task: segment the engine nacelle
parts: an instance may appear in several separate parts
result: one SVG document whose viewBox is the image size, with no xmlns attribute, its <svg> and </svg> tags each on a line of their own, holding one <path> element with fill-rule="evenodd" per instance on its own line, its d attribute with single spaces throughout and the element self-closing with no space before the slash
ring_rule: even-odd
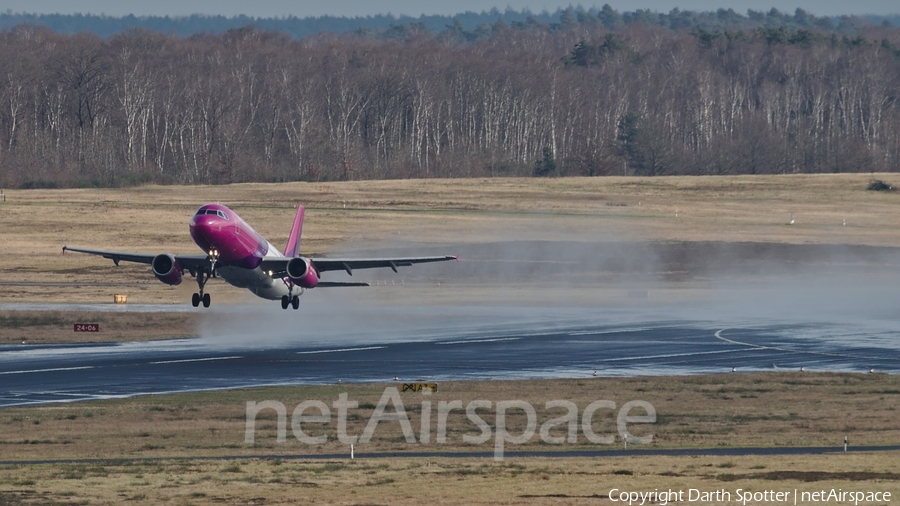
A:
<svg viewBox="0 0 900 506">
<path fill-rule="evenodd" d="M 167 254 L 160 254 L 153 258 L 151 265 L 153 273 L 160 281 L 169 285 L 178 285 L 182 282 L 183 272 L 178 262 L 173 255 Z"/>
<path fill-rule="evenodd" d="M 309 260 L 299 257 L 297 257 L 290 260 L 287 265 L 286 270 L 288 276 L 292 282 L 301 287 L 306 288 L 312 288 L 316 286 L 318 282 L 318 275 L 314 267 L 310 264 Z"/>
</svg>

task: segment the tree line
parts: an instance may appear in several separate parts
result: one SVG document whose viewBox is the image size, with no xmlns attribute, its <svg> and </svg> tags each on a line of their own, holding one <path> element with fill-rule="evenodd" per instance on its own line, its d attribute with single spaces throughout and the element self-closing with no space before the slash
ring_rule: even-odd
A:
<svg viewBox="0 0 900 506">
<path fill-rule="evenodd" d="M 612 30 L 624 25 L 638 23 L 672 29 L 714 29 L 727 30 L 783 27 L 789 29 L 817 27 L 821 29 L 852 33 L 867 25 L 900 25 L 900 14 L 885 16 L 874 15 L 818 17 L 798 7 L 792 15 L 773 8 L 768 11 L 749 10 L 744 14 L 721 8 L 714 11 L 686 11 L 675 8 L 668 12 L 656 12 L 646 9 L 618 12 L 607 4 L 601 7 L 558 9 L 552 13 L 546 11 L 535 13 L 527 9 L 518 11 L 509 7 L 503 11 L 495 8 L 488 11 L 459 13 L 451 16 L 444 15 L 396 16 L 390 14 L 352 17 L 325 16 L 311 17 L 288 16 L 269 18 L 242 15 L 232 16 L 194 14 L 189 16 L 113 16 L 90 14 L 44 14 L 0 12 L 0 30 L 24 24 L 47 27 L 61 33 L 91 32 L 105 38 L 131 29 L 140 28 L 183 36 L 205 33 L 220 33 L 250 25 L 262 30 L 283 32 L 295 38 L 301 38 L 324 32 L 338 34 L 354 32 L 390 38 L 412 31 L 440 33 L 448 29 L 465 31 L 468 38 L 485 38 L 491 34 L 491 26 L 499 22 L 520 29 L 541 28 L 550 31 L 565 29 L 574 24 L 601 24 Z"/>
<path fill-rule="evenodd" d="M 900 29 L 885 25 L 862 25 L 849 32 L 807 21 L 804 28 L 760 24 L 753 29 L 671 28 L 639 22 L 603 23 L 599 11 L 595 19 L 561 17 L 556 28 L 495 23 L 476 36 L 460 25 L 438 32 L 406 28 L 390 37 L 359 31 L 342 35 L 322 34 L 296 39 L 284 33 L 250 27 L 182 37 L 137 28 L 104 38 L 88 33 L 62 34 L 40 26 L 22 25 L 0 32 L 0 182 L 4 186 L 128 185 L 146 182 L 185 183 L 433 177 L 804 173 L 896 170 L 900 159 Z"/>
</svg>

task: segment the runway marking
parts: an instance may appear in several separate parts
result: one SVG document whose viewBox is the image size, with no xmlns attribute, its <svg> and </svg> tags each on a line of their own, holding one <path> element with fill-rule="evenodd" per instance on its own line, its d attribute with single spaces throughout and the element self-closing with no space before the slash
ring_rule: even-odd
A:
<svg viewBox="0 0 900 506">
<path fill-rule="evenodd" d="M 333 353 L 337 352 L 358 351 L 382 349 L 386 346 L 373 346 L 371 347 L 349 348 L 326 350 L 305 351 L 296 352 L 296 354 L 314 354 Z"/>
<path fill-rule="evenodd" d="M 771 346 L 766 346 L 732 340 L 721 336 L 721 333 L 729 329 L 725 328 L 718 331 L 714 334 L 716 338 L 726 342 L 738 345 L 745 346 L 761 350 L 775 350 L 790 353 L 807 354 L 845 358 L 849 358 L 871 360 L 891 360 L 898 361 L 900 358 L 890 357 L 876 357 L 837 353 L 806 350 L 800 350 Z"/>
<path fill-rule="evenodd" d="M 509 337 L 505 338 L 490 338 L 482 339 L 464 340 L 458 341 L 436 342 L 435 345 L 455 345 L 459 344 L 480 343 L 488 342 L 509 341 L 519 340 L 523 337 Z"/>
<path fill-rule="evenodd" d="M 161 361 L 149 362 L 149 364 L 155 364 L 153 365 L 164 364 L 182 363 L 195 362 L 213 361 L 224 360 L 237 359 L 244 358 L 241 356 L 231 356 L 227 357 L 214 357 L 194 359 L 183 359 L 177 360 Z"/>
<path fill-rule="evenodd" d="M 687 353 L 668 354 L 658 355 L 626 357 L 608 359 L 603 359 L 597 361 L 599 362 L 609 362 L 628 361 L 648 359 L 669 358 L 683 357 L 718 354 L 735 353 L 737 350 L 719 350 L 713 351 Z"/>
<path fill-rule="evenodd" d="M 79 367 L 57 368 L 40 369 L 32 370 L 12 371 L 8 371 L 0 372 L 0 376 L 1 375 L 24 374 L 29 373 L 52 372 L 59 371 L 69 371 L 74 370 L 93 369 L 95 366 L 77 366 Z"/>
<path fill-rule="evenodd" d="M 646 328 L 630 328 L 616 329 L 597 331 L 580 331 L 570 332 L 567 334 L 571 336 L 588 335 L 598 335 L 620 333 L 625 333 L 640 332 L 648 330 L 655 330 L 652 328 Z"/>
<path fill-rule="evenodd" d="M 726 338 L 721 336 L 721 333 L 729 329 L 721 329 L 714 334 L 715 337 L 723 341 L 738 345 L 746 346 L 754 348 L 763 349 L 770 349 L 769 347 L 736 341 Z M 771 348 L 772 349 L 779 349 L 777 348 Z M 784 349 L 779 351 L 785 351 Z"/>
</svg>

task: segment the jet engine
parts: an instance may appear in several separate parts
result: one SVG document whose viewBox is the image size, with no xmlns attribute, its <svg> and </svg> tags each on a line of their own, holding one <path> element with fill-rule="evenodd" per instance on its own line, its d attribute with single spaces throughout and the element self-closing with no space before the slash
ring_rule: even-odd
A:
<svg viewBox="0 0 900 506">
<path fill-rule="evenodd" d="M 173 255 L 167 254 L 161 254 L 154 257 L 151 263 L 152 270 L 155 276 L 162 282 L 171 285 L 178 285 L 182 282 L 183 272 L 178 262 Z"/>
<path fill-rule="evenodd" d="M 318 282 L 318 275 L 315 269 L 310 263 L 308 259 L 297 257 L 290 260 L 287 265 L 286 270 L 288 277 L 297 285 L 304 288 L 312 288 L 316 286 Z"/>
</svg>

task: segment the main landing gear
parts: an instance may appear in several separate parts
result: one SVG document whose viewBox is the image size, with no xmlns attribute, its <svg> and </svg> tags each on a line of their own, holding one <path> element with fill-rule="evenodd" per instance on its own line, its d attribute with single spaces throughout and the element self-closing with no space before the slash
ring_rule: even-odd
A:
<svg viewBox="0 0 900 506">
<path fill-rule="evenodd" d="M 304 288 L 300 286 L 298 295 L 294 295 L 293 291 L 296 285 L 290 280 L 284 277 L 282 280 L 288 288 L 288 295 L 282 295 L 281 302 L 282 309 L 287 309 L 289 305 L 296 311 L 299 307 L 299 295 L 304 294 Z"/>
<path fill-rule="evenodd" d="M 210 296 L 207 292 L 202 295 L 199 293 L 194 293 L 192 296 L 192 303 L 193 307 L 198 307 L 202 301 L 204 307 L 209 307 L 211 301 Z"/>
<path fill-rule="evenodd" d="M 299 307 L 299 296 L 295 295 L 291 296 L 285 295 L 282 298 L 281 303 L 282 309 L 287 309 L 289 305 L 296 311 Z"/>
<path fill-rule="evenodd" d="M 196 277 L 199 289 L 199 293 L 194 293 L 192 296 L 192 307 L 198 307 L 202 301 L 202 303 L 204 308 L 209 308 L 211 301 L 209 293 L 204 293 L 204 286 L 211 276 L 215 271 L 215 265 L 219 255 L 217 250 L 211 250 L 208 254 L 208 259 L 210 263 L 210 266 L 208 270 L 201 270 L 197 273 Z"/>
</svg>

